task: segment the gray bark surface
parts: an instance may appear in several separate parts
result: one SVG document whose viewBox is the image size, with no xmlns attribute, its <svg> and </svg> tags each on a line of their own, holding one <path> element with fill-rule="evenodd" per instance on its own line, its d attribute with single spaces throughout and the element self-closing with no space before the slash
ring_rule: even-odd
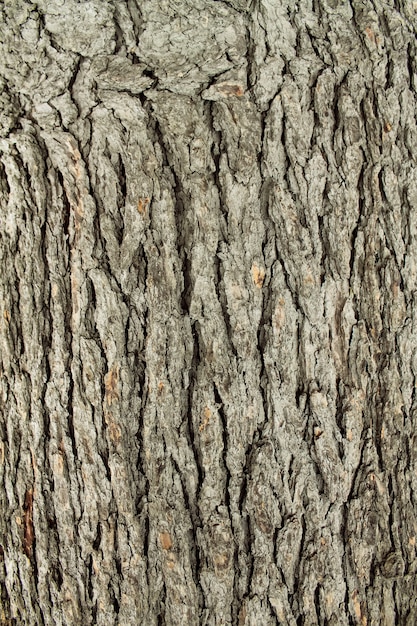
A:
<svg viewBox="0 0 417 626">
<path fill-rule="evenodd" d="M 85 625 L 388 626 L 417 624 L 417 380 L 417 125 L 417 3 L 410 0 L 169 0 L 33 0 L 9 0 L 0 5 L 0 305 L 0 624 L 59 626 Z"/>
</svg>

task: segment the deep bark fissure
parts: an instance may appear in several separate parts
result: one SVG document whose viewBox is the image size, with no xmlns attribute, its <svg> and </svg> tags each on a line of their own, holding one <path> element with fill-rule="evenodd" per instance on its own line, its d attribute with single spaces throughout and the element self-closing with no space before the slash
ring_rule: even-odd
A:
<svg viewBox="0 0 417 626">
<path fill-rule="evenodd" d="M 1 525 L 1 623 L 108 624 L 314 624 L 414 623 L 415 569 L 415 328 L 413 291 L 416 257 L 413 209 L 415 197 L 415 22 L 407 7 L 397 4 L 388 11 L 374 2 L 343 4 L 318 0 L 295 9 L 283 3 L 179 1 L 173 5 L 96 2 L 40 2 L 35 13 L 21 0 L 1 12 L 9 42 L 1 50 L 0 186 L 1 344 L 0 491 L 8 526 Z"/>
<path fill-rule="evenodd" d="M 199 494 L 205 479 L 205 472 L 200 450 L 198 444 L 198 438 L 194 424 L 193 411 L 193 396 L 196 391 L 199 366 L 201 362 L 200 345 L 198 323 L 195 323 L 192 329 L 193 341 L 193 353 L 188 376 L 189 376 L 186 413 L 187 421 L 187 428 L 189 439 L 192 449 L 193 456 L 195 461 L 198 475 L 198 483 L 196 497 L 198 503 L 199 498 Z"/>
</svg>

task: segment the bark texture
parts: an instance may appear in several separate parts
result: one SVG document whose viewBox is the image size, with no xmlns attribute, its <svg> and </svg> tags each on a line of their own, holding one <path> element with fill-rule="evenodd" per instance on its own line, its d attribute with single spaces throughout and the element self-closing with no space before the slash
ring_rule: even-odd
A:
<svg viewBox="0 0 417 626">
<path fill-rule="evenodd" d="M 10 0 L 1 4 L 0 220 L 0 359 L 0 544 L 1 624 L 58 626 L 87 625 L 385 626 L 417 624 L 417 393 L 417 202 L 416 51 L 417 3 L 410 0 L 145 0 Z"/>
</svg>

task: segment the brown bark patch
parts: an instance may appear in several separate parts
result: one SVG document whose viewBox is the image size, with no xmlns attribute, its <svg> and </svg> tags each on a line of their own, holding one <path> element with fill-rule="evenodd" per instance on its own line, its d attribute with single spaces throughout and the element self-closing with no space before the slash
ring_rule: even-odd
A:
<svg viewBox="0 0 417 626">
<path fill-rule="evenodd" d="M 204 418 L 199 427 L 199 431 L 201 432 L 205 430 L 209 423 L 212 415 L 211 410 L 210 411 L 209 407 L 205 407 L 204 412 Z"/>
<path fill-rule="evenodd" d="M 118 444 L 121 438 L 121 430 L 118 424 L 117 425 L 114 421 L 110 421 L 109 426 L 108 425 L 110 439 L 111 439 L 113 443 Z"/>
<path fill-rule="evenodd" d="M 261 267 L 259 267 L 255 264 L 253 264 L 252 267 L 252 275 L 254 284 L 259 288 L 262 288 L 264 282 L 265 276 L 265 269 Z"/>
<path fill-rule="evenodd" d="M 371 27 L 367 27 L 366 29 L 365 27 L 365 32 L 368 38 L 369 39 L 373 42 L 375 42 L 375 34 Z"/>
<path fill-rule="evenodd" d="M 175 568 L 176 562 L 175 555 L 174 557 L 173 553 L 169 553 L 167 558 L 166 560 L 166 564 L 169 569 L 172 570 Z"/>
<path fill-rule="evenodd" d="M 166 532 L 161 532 L 159 535 L 160 542 L 163 549 L 165 550 L 169 550 L 172 548 L 173 542 L 172 544 L 172 539 L 170 533 Z"/>
<path fill-rule="evenodd" d="M 104 377 L 105 391 L 105 396 L 108 406 L 111 406 L 111 404 L 119 399 L 118 385 L 119 375 L 119 367 L 114 365 Z"/>
<path fill-rule="evenodd" d="M 317 428 L 314 428 L 314 435 L 315 439 L 319 439 L 323 433 L 323 432 L 319 427 L 315 427 Z"/>
<path fill-rule="evenodd" d="M 358 598 L 358 592 L 359 591 L 355 590 L 352 595 L 352 599 L 354 611 L 359 624 L 361 624 L 361 626 L 367 626 L 367 618 L 363 613 L 361 603 Z"/>
<path fill-rule="evenodd" d="M 140 214 L 143 215 L 146 213 L 147 209 L 148 206 L 150 202 L 150 198 L 148 197 L 144 197 L 146 198 L 140 198 L 138 201 L 137 209 Z"/>
<path fill-rule="evenodd" d="M 220 83 L 216 85 L 218 92 L 222 95 L 226 97 L 242 97 L 244 93 L 244 90 L 241 84 L 234 84 L 223 82 L 225 83 Z"/>
</svg>

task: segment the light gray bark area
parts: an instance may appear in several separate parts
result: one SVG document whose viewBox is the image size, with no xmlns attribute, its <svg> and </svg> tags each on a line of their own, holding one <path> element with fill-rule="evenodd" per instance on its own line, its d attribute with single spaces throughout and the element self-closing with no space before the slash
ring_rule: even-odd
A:
<svg viewBox="0 0 417 626">
<path fill-rule="evenodd" d="M 416 543 L 417 529 L 417 329 L 416 306 L 417 250 L 416 3 L 409 0 L 229 0 L 86 0 L 14 0 L 1 5 L 0 106 L 0 388 L 0 624 L 60 626 L 85 625 L 199 625 L 372 626 L 417 623 Z"/>
</svg>

